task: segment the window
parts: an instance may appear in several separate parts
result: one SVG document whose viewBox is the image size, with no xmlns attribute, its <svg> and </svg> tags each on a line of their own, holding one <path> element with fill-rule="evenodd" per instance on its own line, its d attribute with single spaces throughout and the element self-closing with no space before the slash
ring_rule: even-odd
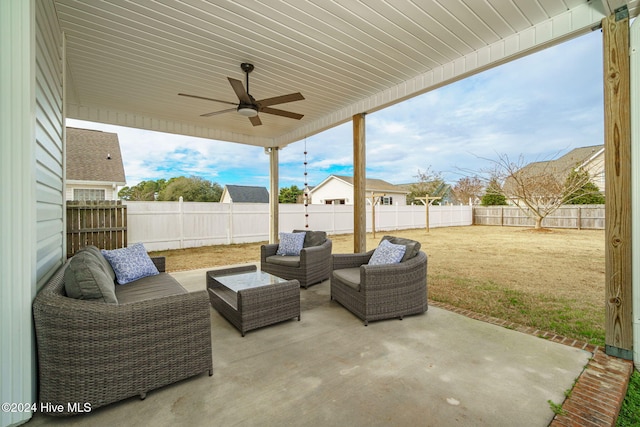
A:
<svg viewBox="0 0 640 427">
<path fill-rule="evenodd" d="M 105 189 L 74 189 L 74 200 L 105 200 Z"/>
<path fill-rule="evenodd" d="M 392 205 L 393 203 L 393 198 L 390 196 L 385 196 L 383 197 L 382 198 L 382 205 Z"/>
</svg>

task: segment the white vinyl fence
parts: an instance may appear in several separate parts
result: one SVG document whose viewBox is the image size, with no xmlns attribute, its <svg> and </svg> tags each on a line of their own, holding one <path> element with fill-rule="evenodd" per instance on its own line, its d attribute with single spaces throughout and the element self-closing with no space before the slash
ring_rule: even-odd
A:
<svg viewBox="0 0 640 427">
<path fill-rule="evenodd" d="M 129 244 L 140 242 L 150 251 L 227 244 L 267 241 L 269 237 L 269 204 L 255 203 L 167 202 L 129 202 L 127 204 L 127 223 Z M 309 229 L 325 231 L 329 234 L 347 234 L 353 232 L 353 205 L 309 205 L 307 209 Z M 424 228 L 426 224 L 425 206 L 375 206 L 375 232 L 405 229 Z M 472 224 L 472 206 L 430 206 L 429 211 L 430 228 L 454 226 L 467 226 Z M 297 229 L 305 229 L 305 209 L 303 204 L 279 204 L 279 230 L 288 232 Z M 371 232 L 371 206 L 367 206 L 367 231 Z"/>
</svg>

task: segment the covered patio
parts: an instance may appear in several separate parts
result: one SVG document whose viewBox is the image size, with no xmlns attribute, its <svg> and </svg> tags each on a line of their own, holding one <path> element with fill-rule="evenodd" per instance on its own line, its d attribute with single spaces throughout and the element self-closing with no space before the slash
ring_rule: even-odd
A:
<svg viewBox="0 0 640 427">
<path fill-rule="evenodd" d="M 7 0 L 0 3 L 2 68 L 0 90 L 3 94 L 0 126 L 2 130 L 0 196 L 12 203 L 2 203 L 0 276 L 3 327 L 0 332 L 3 402 L 32 402 L 37 400 L 36 350 L 31 315 L 33 297 L 65 259 L 64 177 L 65 173 L 65 118 L 71 118 L 259 146 L 270 156 L 270 241 L 278 240 L 278 154 L 290 144 L 345 122 L 353 121 L 354 207 L 354 251 L 365 250 L 366 113 L 370 113 L 587 32 L 602 29 L 604 38 L 605 152 L 607 159 L 607 296 L 607 353 L 639 363 L 640 319 L 640 278 L 631 276 L 639 261 L 631 258 L 631 244 L 640 240 L 640 226 L 631 228 L 640 196 L 631 188 L 640 181 L 640 153 L 631 150 L 631 134 L 638 135 L 637 91 L 629 89 L 638 55 L 630 55 L 629 43 L 638 43 L 638 24 L 630 31 L 629 23 L 640 11 L 639 0 L 586 0 L 370 2 L 360 3 L 349 1 L 276 3 L 175 0 L 148 2 L 57 0 Z M 383 425 L 382 414 L 400 406 L 404 400 L 393 401 L 387 383 L 373 383 L 352 362 L 356 358 L 368 359 L 367 369 L 405 354 L 430 354 L 447 346 L 467 362 L 479 345 L 454 351 L 456 343 L 434 335 L 435 347 L 414 347 L 416 330 L 425 331 L 423 321 L 440 322 L 448 328 L 455 324 L 448 313 L 436 310 L 409 323 L 385 322 L 365 330 L 376 341 L 356 341 L 345 358 L 343 377 L 354 376 L 364 389 L 375 387 L 377 399 L 363 402 L 362 412 Z M 305 97 L 275 107 L 295 114 L 271 113 L 260 106 L 260 123 L 238 111 L 209 115 L 242 100 L 229 77 L 246 84 L 240 63 L 254 64 L 249 92 L 261 101 L 299 92 Z M 198 386 L 176 385 L 196 399 L 170 399 L 163 402 L 186 403 L 188 412 L 214 417 L 217 411 L 201 408 L 197 395 L 200 384 L 222 381 L 224 369 L 240 362 L 222 355 L 214 379 L 197 379 Z M 292 406 L 291 411 L 274 412 L 273 425 L 299 420 L 310 410 L 312 420 L 322 420 L 330 398 L 339 400 L 341 387 L 329 387 L 321 402 L 327 406 Z M 315 360 L 287 359 L 272 373 L 265 364 L 256 372 L 281 388 L 264 391 L 286 396 L 286 378 L 275 378 L 276 372 L 309 375 L 303 369 Z M 306 322 L 287 324 L 265 331 L 268 338 L 286 337 L 281 346 L 248 355 L 258 361 L 272 360 L 274 352 L 296 349 L 295 337 L 286 328 L 306 331 Z M 352 329 L 344 324 L 331 324 L 349 314 L 342 312 L 321 317 L 330 323 L 313 324 L 315 337 L 328 337 L 326 344 L 339 346 Z M 522 362 L 521 349 L 548 344 L 534 342 L 506 345 L 503 330 L 493 351 Z M 1 426 L 28 421 L 30 414 L 2 413 Z M 442 421 L 456 401 L 465 402 L 452 391 L 442 407 Z M 387 341 L 397 325 L 407 330 L 400 342 Z M 219 336 L 217 348 L 238 337 Z M 225 402 L 224 384 L 220 384 L 218 403 Z M 336 309 L 324 301 L 316 312 Z M 238 384 L 252 385 L 253 377 L 243 377 Z M 358 390 L 350 390 L 344 401 L 351 402 Z M 476 326 L 463 324 L 459 337 Z M 388 343 L 384 349 L 371 347 L 371 342 Z M 545 354 L 552 348 L 538 348 L 536 354 Z M 256 399 L 237 409 L 247 411 Z M 409 389 L 413 372 L 405 372 Z M 468 381 L 478 372 L 470 371 L 464 377 Z M 178 96 L 181 92 L 205 98 Z M 241 423 L 230 414 L 226 420 Z M 425 380 L 414 385 L 423 390 Z M 103 411 L 107 413 L 132 402 Z"/>
<path fill-rule="evenodd" d="M 144 401 L 134 398 L 99 409 L 93 413 L 62 419 L 37 414 L 28 425 L 75 425 L 79 426 L 152 425 L 334 426 L 338 425 L 361 426 L 512 426 L 517 425 L 548 426 L 555 414 L 549 402 L 561 403 L 593 353 L 589 351 L 479 321 L 433 306 L 423 315 L 370 323 L 366 328 L 359 319 L 329 298 L 329 281 L 301 290 L 301 321 L 291 320 L 250 332 L 245 337 L 216 311 L 212 311 L 214 374 L 211 378 L 205 374 L 150 392 Z M 206 269 L 172 273 L 190 291 L 203 289 Z"/>
</svg>

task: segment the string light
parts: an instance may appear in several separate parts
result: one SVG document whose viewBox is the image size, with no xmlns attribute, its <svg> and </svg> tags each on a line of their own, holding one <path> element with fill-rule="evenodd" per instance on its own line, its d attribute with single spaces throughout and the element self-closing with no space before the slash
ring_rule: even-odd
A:
<svg viewBox="0 0 640 427">
<path fill-rule="evenodd" d="M 308 208 L 309 201 L 308 186 L 308 176 L 307 167 L 308 163 L 307 158 L 307 140 L 305 136 L 304 157 L 304 202 L 305 226 L 305 228 L 309 229 L 308 217 L 309 219 Z"/>
</svg>

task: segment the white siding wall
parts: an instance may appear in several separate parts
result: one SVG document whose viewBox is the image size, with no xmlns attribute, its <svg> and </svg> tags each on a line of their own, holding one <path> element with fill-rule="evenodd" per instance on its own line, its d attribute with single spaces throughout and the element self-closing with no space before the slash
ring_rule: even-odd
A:
<svg viewBox="0 0 640 427">
<path fill-rule="evenodd" d="M 36 30 L 36 145 L 35 150 L 36 164 L 37 242 L 37 271 L 38 290 L 62 263 L 65 257 L 64 245 L 65 241 L 64 186 L 64 148 L 63 143 L 64 127 L 63 104 L 63 41 L 53 4 L 49 2 L 37 1 Z"/>
<path fill-rule="evenodd" d="M 353 205 L 353 186 L 350 185 L 342 181 L 331 178 L 322 185 L 315 188 L 312 193 L 312 204 L 325 204 L 325 200 L 346 199 L 346 204 Z"/>
<path fill-rule="evenodd" d="M 0 203 L 0 317 L 0 366 L 1 372 L 0 387 L 2 402 L 36 402 L 36 354 L 31 305 L 38 288 L 63 261 L 63 171 L 62 40 L 51 2 L 31 0 L 1 0 L 0 5 L 0 26 L 2 33 L 0 40 L 0 104 L 0 198 L 7 203 Z M 21 424 L 32 416 L 29 412 L 15 412 L 1 411 L 0 426 Z"/>
<path fill-rule="evenodd" d="M 65 200 L 75 200 L 74 189 L 99 189 L 105 191 L 105 200 L 118 200 L 117 191 L 113 190 L 113 185 L 100 185 L 78 184 L 71 184 L 67 181 L 65 193 Z"/>
</svg>

